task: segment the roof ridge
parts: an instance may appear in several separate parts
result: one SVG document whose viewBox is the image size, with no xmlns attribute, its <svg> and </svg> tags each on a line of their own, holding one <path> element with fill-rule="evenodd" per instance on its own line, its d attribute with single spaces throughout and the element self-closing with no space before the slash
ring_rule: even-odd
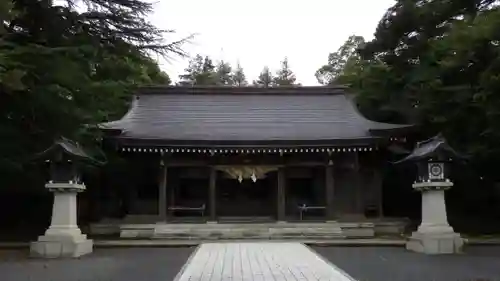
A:
<svg viewBox="0 0 500 281">
<path fill-rule="evenodd" d="M 176 86 L 154 85 L 137 88 L 136 95 L 150 95 L 179 94 L 212 95 L 210 94 L 225 95 L 240 95 L 244 94 L 249 95 L 342 95 L 348 93 L 349 87 L 340 85 L 318 86 L 290 86 L 268 87 L 247 86 L 243 87 L 227 86 Z"/>
</svg>

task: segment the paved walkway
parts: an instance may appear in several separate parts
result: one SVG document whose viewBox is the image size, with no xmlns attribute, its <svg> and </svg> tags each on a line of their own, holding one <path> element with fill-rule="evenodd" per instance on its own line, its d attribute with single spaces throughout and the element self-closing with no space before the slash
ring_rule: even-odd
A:
<svg viewBox="0 0 500 281">
<path fill-rule="evenodd" d="M 268 271 L 261 270 L 262 275 L 254 277 L 250 274 L 244 275 L 238 280 L 266 280 L 263 273 L 268 272 L 274 281 L 273 271 L 277 275 L 276 280 L 287 280 L 279 274 L 286 273 L 285 266 L 278 267 L 280 260 L 273 257 L 279 255 L 284 257 L 285 262 L 289 267 L 299 265 L 300 272 L 311 272 L 311 265 L 315 265 L 318 258 L 314 255 L 314 251 L 357 280 L 370 281 L 388 280 L 393 281 L 446 281 L 477 280 L 500 281 L 500 246 L 468 246 L 463 254 L 430 256 L 407 251 L 402 247 L 312 247 L 312 252 L 305 251 L 300 245 L 290 246 L 288 241 L 274 248 L 274 254 L 266 248 L 253 253 L 260 253 L 264 251 L 263 258 L 252 260 L 239 257 L 240 264 L 259 265 L 266 261 Z M 28 259 L 29 250 L 25 248 L 20 249 L 0 250 L 0 281 L 136 281 L 140 280 L 157 281 L 166 281 L 179 280 L 186 277 L 195 256 L 194 252 L 202 248 L 196 247 L 142 247 L 96 248 L 94 253 L 77 259 Z M 229 257 L 222 259 L 216 258 L 232 266 L 223 269 L 220 262 L 214 261 L 197 266 L 204 269 L 209 266 L 218 264 L 215 268 L 221 271 L 230 269 L 237 263 Z M 307 274 L 294 276 L 291 280 L 304 280 Z M 332 269 L 314 271 L 313 277 L 319 272 L 328 272 Z M 245 256 L 252 256 L 247 248 Z M 292 267 L 292 273 L 296 273 L 297 269 Z M 219 258 L 226 252 L 219 252 Z M 213 278 L 211 281 L 225 280 Z M 232 256 L 237 261 L 238 256 Z M 321 279 L 325 280 L 339 280 L 337 279 Z"/>
<path fill-rule="evenodd" d="M 299 243 L 273 243 L 261 242 L 259 243 L 212 243 L 202 244 L 194 254 L 176 278 L 175 281 L 207 281 L 211 280 L 218 281 L 231 280 L 266 281 L 270 280 L 277 281 L 299 280 L 306 281 L 312 280 L 339 281 L 352 281 L 351 277 L 319 256 L 307 247 Z"/>
</svg>

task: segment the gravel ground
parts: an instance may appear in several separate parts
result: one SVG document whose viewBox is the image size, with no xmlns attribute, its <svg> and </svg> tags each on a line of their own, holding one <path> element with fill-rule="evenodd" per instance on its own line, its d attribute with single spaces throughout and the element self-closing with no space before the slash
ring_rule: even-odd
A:
<svg viewBox="0 0 500 281">
<path fill-rule="evenodd" d="M 96 249 L 93 254 L 76 259 L 54 260 L 28 259 L 26 251 L 0 250 L 0 281 L 22 281 L 26 280 L 47 281 L 155 281 L 172 281 L 196 247 L 189 248 L 134 248 Z"/>
<path fill-rule="evenodd" d="M 473 246 L 465 248 L 465 254 L 432 256 L 409 252 L 401 247 L 311 247 L 318 253 L 359 281 L 474 281 L 500 281 L 500 246 Z"/>
</svg>

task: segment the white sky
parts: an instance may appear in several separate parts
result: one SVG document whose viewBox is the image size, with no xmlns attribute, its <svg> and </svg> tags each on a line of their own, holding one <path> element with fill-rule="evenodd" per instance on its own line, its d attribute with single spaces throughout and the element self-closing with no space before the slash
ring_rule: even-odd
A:
<svg viewBox="0 0 500 281">
<path fill-rule="evenodd" d="M 184 49 L 193 57 L 197 54 L 208 55 L 215 61 L 222 59 L 234 65 L 239 60 L 250 83 L 257 76 L 265 65 L 269 66 L 274 73 L 281 60 L 287 55 L 291 68 L 295 72 L 298 81 L 304 85 L 318 85 L 314 75 L 315 71 L 326 62 L 329 53 L 337 50 L 351 34 L 362 35 L 368 40 L 372 39 L 376 26 L 387 9 L 394 4 L 395 0 L 241 0 L 158 0 L 155 5 L 154 14 L 148 19 L 159 28 L 176 30 L 176 36 L 169 35 L 166 39 L 171 40 L 197 33 L 191 44 L 186 45 Z M 177 81 L 189 60 L 176 57 L 168 60 L 160 59 L 161 68 L 168 73 L 172 80 Z"/>
</svg>

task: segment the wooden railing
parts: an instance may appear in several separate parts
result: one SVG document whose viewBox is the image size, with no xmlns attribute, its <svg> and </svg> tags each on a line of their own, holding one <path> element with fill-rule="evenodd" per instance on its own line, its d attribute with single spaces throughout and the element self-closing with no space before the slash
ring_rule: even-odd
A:
<svg viewBox="0 0 500 281">
<path fill-rule="evenodd" d="M 308 206 L 305 204 L 303 204 L 298 206 L 300 216 L 300 220 L 303 220 L 304 213 L 309 212 L 307 211 L 318 210 L 326 210 L 326 206 Z"/>
</svg>

